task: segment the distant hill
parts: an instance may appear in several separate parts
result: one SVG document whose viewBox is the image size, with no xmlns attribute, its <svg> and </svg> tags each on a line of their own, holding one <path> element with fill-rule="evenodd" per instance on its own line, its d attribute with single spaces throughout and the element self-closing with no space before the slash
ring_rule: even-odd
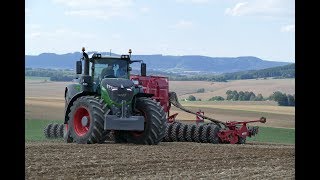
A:
<svg viewBox="0 0 320 180">
<path fill-rule="evenodd" d="M 157 71 L 181 73 L 203 73 L 201 72 L 210 73 L 217 73 L 219 74 L 224 73 L 241 71 L 250 70 L 255 70 L 279 66 L 290 64 L 287 62 L 279 62 L 263 60 L 256 57 L 249 56 L 237 57 L 211 57 L 194 55 L 186 56 L 174 56 L 152 55 L 132 55 L 132 59 L 140 59 L 147 63 L 147 69 Z M 26 67 L 35 68 L 55 68 L 74 69 L 75 65 L 75 61 L 80 59 L 82 55 L 79 51 L 74 53 L 69 53 L 60 55 L 52 53 L 43 53 L 37 56 L 27 55 L 25 57 L 25 63 Z M 133 69 L 139 69 L 139 63 L 133 63 Z M 109 53 L 105 52 L 100 54 L 104 55 L 109 55 Z M 120 56 L 115 54 L 111 54 L 114 56 Z M 88 52 L 89 54 L 94 52 Z"/>
<path fill-rule="evenodd" d="M 291 64 L 269 68 L 257 70 L 241 71 L 237 72 L 229 73 L 216 74 L 204 73 L 197 75 L 185 75 L 169 73 L 151 72 L 149 73 L 153 73 L 157 75 L 161 75 L 169 77 L 170 80 L 183 81 L 208 81 L 225 82 L 229 80 L 255 79 L 262 78 L 271 78 L 269 77 L 276 79 L 291 78 L 295 78 L 295 65 L 296 64 L 292 63 Z"/>
<path fill-rule="evenodd" d="M 258 70 L 245 71 L 230 73 L 225 73 L 221 75 L 227 80 L 246 79 L 265 78 L 269 77 L 284 78 L 295 78 L 295 63 L 294 63 L 286 65 Z"/>
</svg>

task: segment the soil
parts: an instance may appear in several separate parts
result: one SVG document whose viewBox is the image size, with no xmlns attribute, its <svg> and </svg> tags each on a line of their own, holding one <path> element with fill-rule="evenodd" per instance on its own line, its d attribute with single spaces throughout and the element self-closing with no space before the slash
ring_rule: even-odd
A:
<svg viewBox="0 0 320 180">
<path fill-rule="evenodd" d="M 104 144 L 76 144 L 72 143 L 68 144 L 61 141 L 50 141 L 46 142 L 25 142 L 25 148 L 26 152 L 25 157 L 26 161 L 25 166 L 26 179 L 135 179 L 242 179 L 295 179 L 295 145 L 257 143 L 237 144 L 217 144 L 182 142 L 162 142 L 157 145 L 149 146 L 145 145 L 123 144 L 116 144 L 112 142 L 107 142 Z"/>
</svg>

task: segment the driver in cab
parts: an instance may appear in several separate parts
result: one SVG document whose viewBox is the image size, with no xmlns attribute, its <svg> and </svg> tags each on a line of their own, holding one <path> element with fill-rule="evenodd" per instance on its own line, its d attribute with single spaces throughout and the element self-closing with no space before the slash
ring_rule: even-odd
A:
<svg viewBox="0 0 320 180">
<path fill-rule="evenodd" d="M 114 73 L 113 66 L 110 64 L 108 64 L 108 67 L 104 68 L 101 73 L 101 77 L 102 79 L 105 78 L 109 77 L 110 78 L 114 78 Z"/>
</svg>

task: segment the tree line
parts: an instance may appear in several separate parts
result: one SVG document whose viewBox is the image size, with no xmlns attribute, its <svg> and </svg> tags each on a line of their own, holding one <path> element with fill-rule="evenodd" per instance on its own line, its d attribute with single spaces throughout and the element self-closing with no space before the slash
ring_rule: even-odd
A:
<svg viewBox="0 0 320 180">
<path fill-rule="evenodd" d="M 65 69 L 53 69 L 35 68 L 26 68 L 25 71 L 25 76 L 45 77 L 49 77 L 51 81 L 71 81 L 77 77 L 76 73 L 74 71 Z"/>
<path fill-rule="evenodd" d="M 273 77 L 274 78 L 295 78 L 295 63 L 287 65 L 258 70 L 245 71 L 230 73 L 226 73 L 218 75 L 210 73 L 204 74 L 199 74 L 187 75 L 167 72 L 163 72 L 150 70 L 147 71 L 148 75 L 152 74 L 153 75 L 159 75 L 168 77 L 172 81 L 203 81 L 222 82 L 226 82 L 229 80 L 252 79 Z M 25 75 L 27 76 L 50 77 L 50 80 L 55 81 L 69 81 L 73 79 L 77 76 L 74 71 L 69 70 L 55 69 L 33 68 L 26 68 Z M 140 74 L 140 71 L 134 70 L 130 73 L 136 74 Z"/>
<path fill-rule="evenodd" d="M 226 73 L 218 75 L 213 74 L 209 74 L 195 75 L 189 76 L 172 74 L 168 74 L 169 80 L 190 81 L 210 81 L 221 82 L 225 82 L 229 80 L 253 79 L 262 78 L 267 78 L 271 77 L 279 79 L 286 78 L 295 78 L 295 63 L 287 65 L 269 68 L 258 70 L 243 71 L 231 73 Z"/>
<path fill-rule="evenodd" d="M 283 93 L 279 91 L 274 92 L 273 94 L 266 98 L 263 97 L 262 94 L 258 93 L 260 94 L 255 95 L 255 93 L 246 91 L 244 92 L 242 91 L 238 92 L 235 90 L 229 90 L 227 91 L 226 92 L 227 97 L 226 99 L 221 96 L 215 96 L 209 99 L 208 101 L 226 101 L 224 100 L 233 101 L 259 101 L 272 100 L 277 102 L 279 106 L 295 106 L 295 94 L 292 95 L 290 94 Z M 191 95 L 185 100 L 190 101 L 201 101 L 201 99 L 197 99 L 195 96 Z"/>
</svg>

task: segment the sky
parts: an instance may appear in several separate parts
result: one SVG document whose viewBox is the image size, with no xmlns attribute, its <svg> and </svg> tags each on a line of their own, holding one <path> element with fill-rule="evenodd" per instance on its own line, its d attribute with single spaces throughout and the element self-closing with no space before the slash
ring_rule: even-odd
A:
<svg viewBox="0 0 320 180">
<path fill-rule="evenodd" d="M 30 0 L 26 0 L 25 5 L 25 55 L 37 55 L 43 53 L 52 53 L 61 54 L 77 52 L 81 52 L 81 48 L 85 47 L 87 51 L 110 52 L 118 54 L 127 54 L 128 49 L 132 49 L 132 55 L 149 55 L 153 54 L 172 55 L 200 55 L 214 57 L 227 57 L 254 56 L 266 60 L 272 61 L 295 62 L 295 0 L 148 0 Z"/>
</svg>

